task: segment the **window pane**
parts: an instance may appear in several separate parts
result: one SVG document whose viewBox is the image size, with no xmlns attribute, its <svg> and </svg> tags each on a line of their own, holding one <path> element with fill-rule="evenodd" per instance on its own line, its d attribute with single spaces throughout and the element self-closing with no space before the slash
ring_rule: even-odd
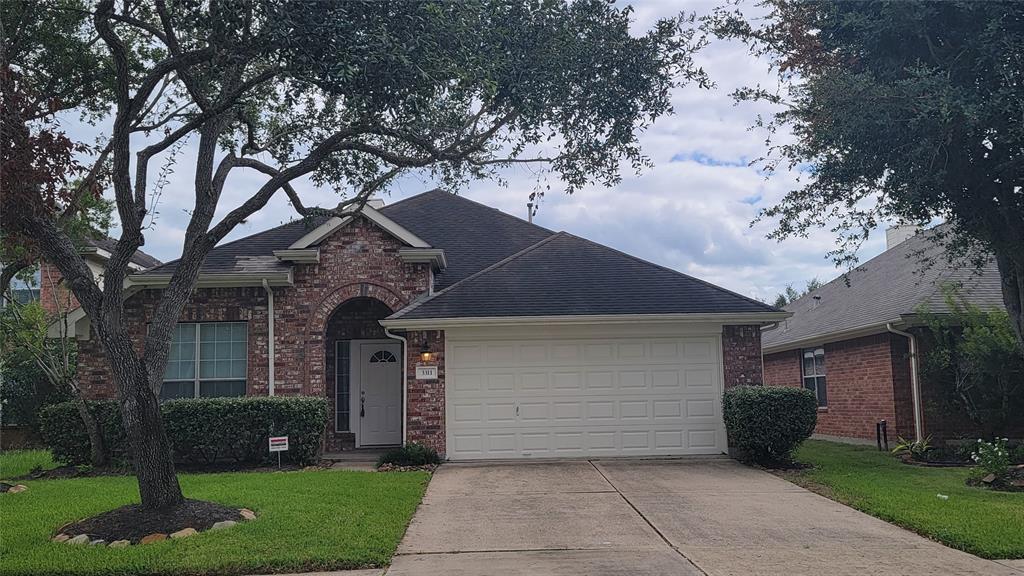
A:
<svg viewBox="0 0 1024 576">
<path fill-rule="evenodd" d="M 194 381 L 181 381 L 177 382 L 164 382 L 161 389 L 160 396 L 160 400 L 167 400 L 179 398 L 190 398 L 194 397 Z"/>
<path fill-rule="evenodd" d="M 827 395 L 826 378 L 823 376 L 816 378 L 816 390 L 818 402 L 818 407 L 826 407 L 828 404 L 827 399 Z"/>
<path fill-rule="evenodd" d="M 168 362 L 164 376 L 164 380 L 181 380 L 194 378 L 195 340 L 195 324 L 177 324 L 172 333 L 172 338 L 169 350 Z"/>
<path fill-rule="evenodd" d="M 812 391 L 812 392 L 816 392 L 816 386 L 815 377 L 803 378 L 803 384 L 805 388 Z"/>
<path fill-rule="evenodd" d="M 814 354 L 815 374 L 818 375 L 825 375 L 825 357 L 823 349 L 817 349 Z"/>
<path fill-rule="evenodd" d="M 803 375 L 808 376 L 814 375 L 814 360 L 813 353 L 805 352 L 803 360 Z"/>
<path fill-rule="evenodd" d="M 215 380 L 213 381 L 200 381 L 199 386 L 200 397 L 232 397 L 245 396 L 246 388 L 246 382 L 243 380 Z"/>
<path fill-rule="evenodd" d="M 201 325 L 200 362 L 200 378 L 207 379 L 245 379 L 246 373 L 247 342 L 246 337 L 246 324 L 239 322 L 229 323 L 206 323 Z"/>
</svg>

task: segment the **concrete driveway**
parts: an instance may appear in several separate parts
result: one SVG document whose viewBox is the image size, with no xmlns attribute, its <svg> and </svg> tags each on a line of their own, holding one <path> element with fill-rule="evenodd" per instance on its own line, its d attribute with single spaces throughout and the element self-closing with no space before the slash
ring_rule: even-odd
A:
<svg viewBox="0 0 1024 576">
<path fill-rule="evenodd" d="M 874 574 L 898 575 L 1023 576 L 1024 572 L 953 550 L 817 495 L 771 475 L 728 460 L 716 459 L 579 461 L 490 464 L 449 464 L 439 468 L 387 574 L 391 576 L 576 575 L 817 575 L 834 576 Z"/>
</svg>

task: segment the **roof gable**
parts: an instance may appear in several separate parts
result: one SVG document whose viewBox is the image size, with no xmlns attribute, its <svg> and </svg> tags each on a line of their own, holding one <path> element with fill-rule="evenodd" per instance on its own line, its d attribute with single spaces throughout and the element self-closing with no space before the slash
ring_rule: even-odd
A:
<svg viewBox="0 0 1024 576">
<path fill-rule="evenodd" d="M 949 262 L 944 247 L 933 231 L 925 231 L 897 245 L 860 265 L 845 276 L 841 276 L 798 299 L 784 308 L 794 314 L 774 329 L 763 332 L 762 341 L 765 349 L 773 352 L 801 346 L 805 342 L 825 341 L 858 331 L 884 331 L 886 323 L 903 321 L 904 317 L 916 314 L 922 303 L 935 313 L 950 312 L 940 289 L 944 283 L 960 284 L 962 294 L 972 303 L 985 308 L 1003 306 L 998 271 L 992 261 L 978 272 L 970 266 L 961 267 Z"/>
<path fill-rule="evenodd" d="M 692 277 L 561 231 L 440 292 L 391 316 L 389 320 L 542 316 L 656 315 L 672 314 L 723 314 L 780 313 L 775 308 Z"/>
<path fill-rule="evenodd" d="M 364 206 L 358 215 L 341 218 L 337 217 L 331 217 L 287 247 L 291 250 L 299 250 L 309 248 L 318 244 L 338 230 L 342 228 L 352 221 L 357 216 L 363 216 L 394 237 L 413 248 L 431 248 L 429 244 L 410 231 L 370 206 Z"/>
</svg>

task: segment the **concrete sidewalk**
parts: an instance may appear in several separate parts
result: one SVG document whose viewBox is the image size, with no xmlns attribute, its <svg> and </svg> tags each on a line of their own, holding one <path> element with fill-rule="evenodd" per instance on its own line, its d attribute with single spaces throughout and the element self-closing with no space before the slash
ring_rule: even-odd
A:
<svg viewBox="0 0 1024 576">
<path fill-rule="evenodd" d="M 699 459 L 574 461 L 495 464 L 448 464 L 439 469 L 386 574 L 390 576 L 573 575 L 818 575 L 836 576 L 874 574 L 901 575 L 1024 576 L 1024 571 L 954 550 L 810 492 L 774 476 L 722 458 Z"/>
</svg>

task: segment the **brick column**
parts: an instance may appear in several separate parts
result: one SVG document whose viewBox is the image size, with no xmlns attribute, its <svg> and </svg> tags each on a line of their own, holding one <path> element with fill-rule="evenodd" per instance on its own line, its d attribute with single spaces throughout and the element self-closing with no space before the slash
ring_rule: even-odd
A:
<svg viewBox="0 0 1024 576">
<path fill-rule="evenodd" d="M 445 421 L 445 395 L 444 332 L 440 330 L 426 330 L 424 331 L 411 331 L 406 334 L 407 342 L 407 372 L 406 376 L 407 392 L 407 441 L 420 443 L 434 448 L 439 454 L 444 455 L 446 448 Z M 438 378 L 434 380 L 419 380 L 415 378 L 416 366 L 424 364 L 420 358 L 421 348 L 426 341 L 432 355 L 429 364 L 438 366 Z"/>
<path fill-rule="evenodd" d="M 760 326 L 755 325 L 723 325 L 722 341 L 724 388 L 728 389 L 734 386 L 743 385 L 763 385 Z"/>
</svg>

